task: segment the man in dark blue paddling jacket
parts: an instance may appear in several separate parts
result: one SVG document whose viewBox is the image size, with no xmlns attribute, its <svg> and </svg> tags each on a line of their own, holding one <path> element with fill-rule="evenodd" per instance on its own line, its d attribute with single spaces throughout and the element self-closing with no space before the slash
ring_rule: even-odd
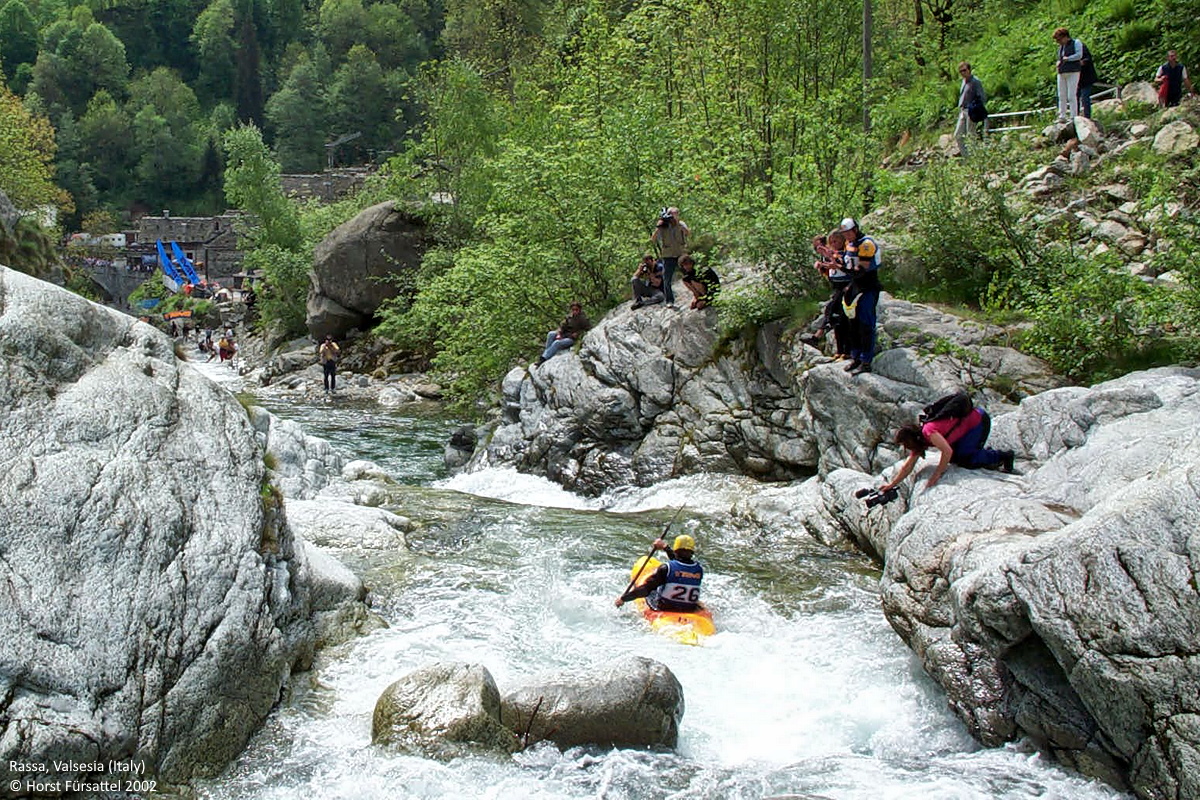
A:
<svg viewBox="0 0 1200 800">
<path fill-rule="evenodd" d="M 683 534 L 675 538 L 673 547 L 668 547 L 664 540 L 658 538 L 654 543 L 654 549 L 665 551 L 669 562 L 660 565 L 652 576 L 639 586 L 630 589 L 617 599 L 615 604 L 619 607 L 628 601 L 638 598 L 646 598 L 647 605 L 654 610 L 691 612 L 700 608 L 700 589 L 703 576 L 703 566 L 694 559 L 695 541 L 691 535 Z"/>
</svg>

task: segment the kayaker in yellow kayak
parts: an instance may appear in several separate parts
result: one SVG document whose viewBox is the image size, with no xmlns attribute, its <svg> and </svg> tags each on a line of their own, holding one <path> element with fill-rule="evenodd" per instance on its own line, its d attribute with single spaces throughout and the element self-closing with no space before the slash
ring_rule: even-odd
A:
<svg viewBox="0 0 1200 800">
<path fill-rule="evenodd" d="M 676 537 L 671 548 L 662 538 L 654 540 L 653 551 L 663 550 L 668 558 L 668 562 L 661 564 L 649 578 L 630 588 L 614 602 L 617 607 L 622 606 L 625 602 L 644 597 L 648 606 L 655 611 L 668 611 L 691 612 L 701 608 L 700 600 L 703 566 L 694 559 L 695 542 L 692 536 L 683 534 Z"/>
</svg>

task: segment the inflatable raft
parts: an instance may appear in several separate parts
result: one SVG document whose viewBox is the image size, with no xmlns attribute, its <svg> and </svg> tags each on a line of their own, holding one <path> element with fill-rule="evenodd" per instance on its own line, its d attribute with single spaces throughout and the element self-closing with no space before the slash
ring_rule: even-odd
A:
<svg viewBox="0 0 1200 800">
<path fill-rule="evenodd" d="M 654 631 L 684 644 L 696 645 L 701 644 L 705 637 L 713 635 L 716 631 L 711 612 L 702 605 L 697 611 L 690 612 L 670 611 L 659 611 L 651 608 L 642 597 L 633 602 Z M 633 563 L 630 574 L 635 586 L 639 586 L 649 579 L 663 562 L 647 556 L 643 556 Z"/>
</svg>

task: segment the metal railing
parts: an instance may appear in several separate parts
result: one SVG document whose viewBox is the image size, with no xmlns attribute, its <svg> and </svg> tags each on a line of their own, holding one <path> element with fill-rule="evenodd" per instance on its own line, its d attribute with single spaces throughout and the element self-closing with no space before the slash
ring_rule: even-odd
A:
<svg viewBox="0 0 1200 800">
<path fill-rule="evenodd" d="M 1018 111 L 989 114 L 984 125 L 985 134 L 1033 129 L 1034 124 L 1025 124 L 1033 116 L 1057 111 L 1057 107 L 1047 107 Z M 1093 103 L 1109 97 L 1120 99 L 1120 86 L 1097 83 L 1095 87 L 1103 87 L 1101 91 L 1092 94 L 1091 99 Z M 993 120 L 1011 120 L 1019 124 L 992 127 Z"/>
</svg>

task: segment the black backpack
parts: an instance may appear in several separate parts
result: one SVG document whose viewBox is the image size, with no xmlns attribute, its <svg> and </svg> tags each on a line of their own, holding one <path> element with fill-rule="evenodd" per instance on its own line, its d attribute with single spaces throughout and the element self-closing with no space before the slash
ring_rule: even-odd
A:
<svg viewBox="0 0 1200 800">
<path fill-rule="evenodd" d="M 964 392 L 958 392 L 942 397 L 924 407 L 920 415 L 919 420 L 922 425 L 931 422 L 948 418 L 963 419 L 971 413 L 974 407 L 969 395 Z"/>
</svg>

